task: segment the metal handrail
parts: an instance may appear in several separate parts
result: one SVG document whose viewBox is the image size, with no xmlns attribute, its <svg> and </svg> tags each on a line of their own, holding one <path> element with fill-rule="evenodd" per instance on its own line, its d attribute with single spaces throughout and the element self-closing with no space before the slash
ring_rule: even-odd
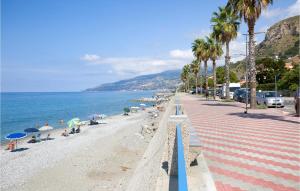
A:
<svg viewBox="0 0 300 191">
<path fill-rule="evenodd" d="M 185 160 L 184 155 L 184 150 L 182 140 L 181 129 L 180 124 L 178 124 L 176 125 L 177 143 L 177 154 L 178 172 L 178 191 L 187 191 L 188 189 L 187 183 L 186 168 Z"/>
</svg>

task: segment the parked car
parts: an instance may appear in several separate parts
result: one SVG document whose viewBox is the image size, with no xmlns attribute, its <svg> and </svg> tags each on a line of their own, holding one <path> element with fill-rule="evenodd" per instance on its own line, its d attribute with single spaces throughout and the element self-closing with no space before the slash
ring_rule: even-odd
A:
<svg viewBox="0 0 300 191">
<path fill-rule="evenodd" d="M 241 102 L 242 101 L 241 97 L 242 99 L 241 95 L 245 92 L 246 92 L 246 88 L 241 88 L 236 90 L 235 90 L 233 95 L 233 99 L 236 101 Z M 249 89 L 248 90 L 249 92 Z"/>
<path fill-rule="evenodd" d="M 216 96 L 219 96 L 221 93 L 221 89 L 216 89 Z"/>
<path fill-rule="evenodd" d="M 294 99 L 295 110 L 297 115 L 300 116 L 300 106 L 299 108 L 300 100 L 300 88 L 298 88 L 295 94 Z"/>
<path fill-rule="evenodd" d="M 284 107 L 284 101 L 283 97 L 280 96 L 282 95 L 276 95 L 276 92 L 274 91 L 265 91 L 260 93 L 262 94 L 259 96 L 257 96 L 257 104 L 263 104 L 267 106 L 268 107 Z"/>
<path fill-rule="evenodd" d="M 250 103 L 250 91 L 243 91 L 240 96 L 239 99 L 240 102 L 245 103 L 246 103 L 246 99 L 248 98 L 248 103 Z"/>
</svg>

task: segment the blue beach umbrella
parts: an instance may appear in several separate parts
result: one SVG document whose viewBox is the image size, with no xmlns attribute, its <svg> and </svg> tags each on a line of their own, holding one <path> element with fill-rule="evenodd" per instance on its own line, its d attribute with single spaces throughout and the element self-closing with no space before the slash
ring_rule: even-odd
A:
<svg viewBox="0 0 300 191">
<path fill-rule="evenodd" d="M 11 140 L 16 140 L 21 139 L 27 136 L 26 133 L 12 133 L 8 135 L 4 138 Z"/>
<path fill-rule="evenodd" d="M 10 133 L 12 134 L 8 134 L 5 138 L 11 140 L 16 140 L 16 150 L 17 148 L 17 140 L 20 139 L 24 138 L 28 135 L 25 133 Z"/>
<path fill-rule="evenodd" d="M 36 128 L 28 128 L 23 131 L 26 133 L 35 133 L 40 131 Z"/>
</svg>

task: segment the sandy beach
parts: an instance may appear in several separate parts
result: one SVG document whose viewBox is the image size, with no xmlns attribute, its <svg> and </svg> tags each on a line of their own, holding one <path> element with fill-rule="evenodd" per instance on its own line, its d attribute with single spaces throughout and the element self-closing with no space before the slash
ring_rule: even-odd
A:
<svg viewBox="0 0 300 191">
<path fill-rule="evenodd" d="M 154 108 L 148 108 L 144 111 L 140 111 L 137 113 L 132 113 L 128 116 L 118 115 L 107 118 L 107 124 L 102 124 L 94 126 L 84 126 L 81 133 L 64 137 L 60 135 L 65 129 L 59 129 L 51 132 L 51 136 L 55 139 L 34 144 L 30 144 L 25 141 L 18 144 L 18 148 L 24 148 L 24 151 L 12 152 L 1 149 L 1 178 L 0 189 L 4 191 L 9 190 L 11 191 L 18 190 L 30 191 L 37 190 L 126 190 L 127 185 L 155 132 L 153 129 L 157 128 L 163 112 L 160 112 L 159 117 L 153 119 L 148 112 L 156 109 Z"/>
</svg>

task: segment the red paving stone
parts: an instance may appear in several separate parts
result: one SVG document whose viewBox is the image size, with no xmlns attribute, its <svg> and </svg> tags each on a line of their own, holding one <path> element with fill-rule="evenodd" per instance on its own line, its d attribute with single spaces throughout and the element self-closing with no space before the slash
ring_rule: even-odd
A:
<svg viewBox="0 0 300 191">
<path fill-rule="evenodd" d="M 241 180 L 245 182 L 259 185 L 263 187 L 268 188 L 279 191 L 298 191 L 298 189 L 284 186 L 280 184 L 269 181 L 264 180 L 260 178 L 258 178 L 251 176 L 246 175 L 232 171 L 226 170 L 219 168 L 210 166 L 210 170 L 213 172 L 237 179 Z"/>
<path fill-rule="evenodd" d="M 238 103 L 229 103 L 213 101 L 206 101 L 196 96 L 183 95 L 181 99 L 185 112 L 188 116 L 192 125 L 196 130 L 201 141 L 204 155 L 209 168 L 213 176 L 218 191 L 241 190 L 257 190 L 300 191 L 300 124 L 299 118 L 291 116 L 286 116 L 275 109 L 249 110 L 248 114 L 243 113 L 244 109 L 242 104 Z"/>
<path fill-rule="evenodd" d="M 218 191 L 243 191 L 243 190 L 237 187 L 234 187 L 230 185 L 226 184 L 224 184 L 220 181 L 216 181 L 215 184 L 217 188 Z"/>
<path fill-rule="evenodd" d="M 300 151 L 297 150 L 285 149 L 277 147 L 272 147 L 275 146 L 277 145 L 270 146 L 266 145 L 262 145 L 256 144 L 249 142 L 244 142 L 231 139 L 225 139 L 228 138 L 234 138 L 242 140 L 246 140 L 242 137 L 236 137 L 227 135 L 227 136 L 222 134 L 223 136 L 224 137 L 220 138 L 216 136 L 221 134 L 216 134 L 211 133 L 212 135 L 212 136 L 208 136 L 201 134 L 203 135 L 200 135 L 202 139 L 206 138 L 207 139 L 217 140 L 225 142 L 229 142 L 238 144 L 243 145 L 247 145 L 260 148 L 271 150 L 284 152 L 291 153 L 299 155 L 300 153 Z M 215 136 L 214 138 L 213 136 L 214 134 Z"/>
</svg>

